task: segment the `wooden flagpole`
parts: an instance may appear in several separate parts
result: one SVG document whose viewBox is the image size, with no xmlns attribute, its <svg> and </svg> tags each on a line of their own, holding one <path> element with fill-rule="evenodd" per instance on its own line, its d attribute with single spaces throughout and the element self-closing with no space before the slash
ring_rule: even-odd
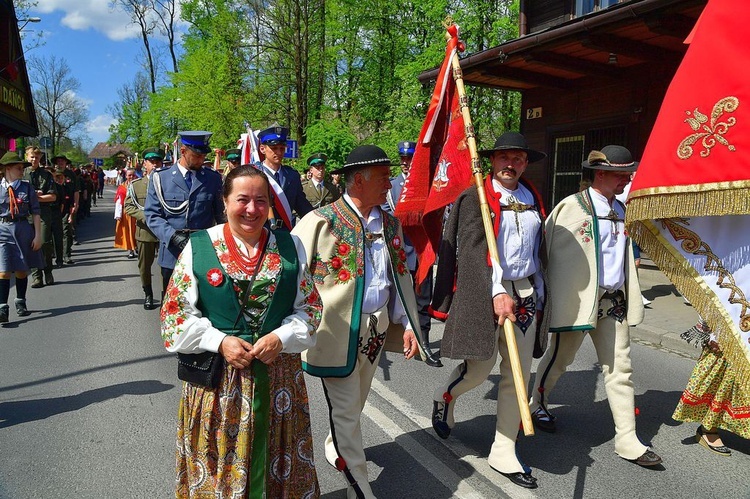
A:
<svg viewBox="0 0 750 499">
<path fill-rule="evenodd" d="M 500 260 L 490 211 L 486 196 L 480 162 L 464 84 L 458 54 L 458 50 L 453 54 L 452 61 L 453 76 L 459 96 L 459 104 L 465 126 L 466 136 L 472 162 L 472 173 L 478 194 L 482 219 L 490 257 L 499 266 Z M 529 402 L 526 384 L 523 375 L 512 322 L 507 319 L 503 322 L 503 327 L 511 365 L 514 383 L 523 429 L 526 436 L 535 435 L 529 407 Z M 447 40 L 457 35 L 457 30 L 452 20 L 448 18 L 445 23 Z M 451 34 L 453 30 L 456 34 Z"/>
</svg>

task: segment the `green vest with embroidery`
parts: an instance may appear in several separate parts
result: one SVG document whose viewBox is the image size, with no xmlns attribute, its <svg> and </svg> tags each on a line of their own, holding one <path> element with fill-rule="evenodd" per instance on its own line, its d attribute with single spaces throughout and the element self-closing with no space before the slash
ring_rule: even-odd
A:
<svg viewBox="0 0 750 499">
<path fill-rule="evenodd" d="M 282 270 L 277 278 L 276 287 L 269 305 L 265 312 L 260 331 L 250 331 L 243 315 L 234 327 L 237 318 L 240 314 L 240 303 L 231 278 L 225 272 L 217 256 L 212 243 L 206 231 L 202 230 L 191 234 L 191 243 L 193 259 L 193 270 L 198 286 L 198 301 L 196 306 L 214 327 L 229 335 L 237 336 L 253 344 L 257 339 L 280 326 L 284 318 L 292 313 L 296 293 L 298 270 L 298 257 L 294 243 L 289 233 L 281 230 L 274 232 L 282 264 Z M 217 286 L 210 284 L 207 277 L 208 271 L 220 270 L 222 277 L 221 283 Z"/>
</svg>

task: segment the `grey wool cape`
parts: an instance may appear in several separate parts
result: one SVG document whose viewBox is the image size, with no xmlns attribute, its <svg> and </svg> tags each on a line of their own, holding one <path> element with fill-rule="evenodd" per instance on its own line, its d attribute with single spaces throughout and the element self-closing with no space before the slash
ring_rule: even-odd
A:
<svg viewBox="0 0 750 499">
<path fill-rule="evenodd" d="M 440 349 L 441 357 L 462 360 L 486 360 L 491 357 L 495 347 L 497 324 L 492 305 L 492 270 L 488 263 L 488 250 L 476 187 L 470 187 L 460 194 L 453 206 L 445 228 L 439 252 L 439 259 L 430 313 L 436 318 L 446 322 Z M 528 334 L 536 334 L 534 353 L 535 358 L 541 357 L 547 345 L 547 334 L 542 334 L 545 318 L 538 322 L 536 333 L 529 330 Z M 542 241 L 540 251 L 540 262 L 547 261 L 542 254 L 546 245 Z M 492 212 L 493 219 L 501 214 Z"/>
</svg>

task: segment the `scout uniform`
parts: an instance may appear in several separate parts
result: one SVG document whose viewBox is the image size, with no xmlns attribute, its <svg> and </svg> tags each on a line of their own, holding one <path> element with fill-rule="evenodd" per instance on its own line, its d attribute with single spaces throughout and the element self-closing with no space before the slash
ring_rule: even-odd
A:
<svg viewBox="0 0 750 499">
<path fill-rule="evenodd" d="M 637 438 L 635 424 L 634 388 L 632 380 L 629 327 L 642 322 L 644 311 L 631 240 L 625 231 L 624 220 L 625 206 L 615 199 L 611 201 L 592 187 L 564 199 L 556 206 L 545 223 L 546 245 L 549 253 L 548 276 L 550 289 L 549 314 L 550 343 L 538 366 L 530 405 L 539 428 L 546 431 L 555 431 L 554 418 L 546 407 L 547 400 L 557 381 L 571 363 L 587 333 L 595 345 L 599 362 L 603 370 L 606 393 L 615 424 L 615 453 L 642 466 L 654 466 L 662 460 Z M 583 164 L 584 168 L 627 173 L 635 171 L 638 165 L 626 148 L 619 146 L 605 146 L 601 152 L 594 150 Z"/>
<path fill-rule="evenodd" d="M 53 205 L 55 201 L 40 202 L 40 213 L 42 236 L 42 251 L 44 259 L 44 268 L 34 268 L 31 273 L 32 279 L 31 288 L 41 288 L 44 284 L 42 274 L 47 285 L 54 284 L 54 279 L 52 273 L 54 248 L 53 244 L 52 231 Z M 28 181 L 37 193 L 40 192 L 44 195 L 49 194 L 56 194 L 53 176 L 40 165 L 35 170 L 30 166 L 25 169 L 24 174 L 24 180 Z"/>
<path fill-rule="evenodd" d="M 144 309 L 149 310 L 154 307 L 151 268 L 155 259 L 157 247 L 159 240 L 147 226 L 144 212 L 150 176 L 145 176 L 130 183 L 125 201 L 124 212 L 136 220 L 135 236 L 137 247 L 138 265 L 141 282 L 145 296 L 144 301 Z M 143 159 L 151 161 L 163 161 L 163 154 L 159 148 L 150 148 L 143 151 Z"/>
</svg>

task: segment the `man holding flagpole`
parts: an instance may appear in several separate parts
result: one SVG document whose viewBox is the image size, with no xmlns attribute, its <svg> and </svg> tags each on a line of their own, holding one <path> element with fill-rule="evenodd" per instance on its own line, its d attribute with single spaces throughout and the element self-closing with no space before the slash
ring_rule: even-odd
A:
<svg viewBox="0 0 750 499">
<path fill-rule="evenodd" d="M 497 139 L 493 149 L 480 151 L 480 155 L 491 158 L 492 173 L 484 183 L 490 209 L 494 216 L 494 231 L 501 257 L 499 266 L 491 265 L 484 233 L 476 187 L 467 188 L 456 200 L 446 226 L 440 253 L 432 306 L 436 316 L 447 320 L 441 345 L 441 353 L 443 357 L 463 360 L 435 391 L 432 418 L 434 430 L 442 438 L 448 438 L 454 425 L 454 410 L 457 397 L 484 382 L 494 367 L 499 354 L 501 379 L 498 394 L 495 438 L 488 459 L 490 466 L 515 484 L 525 488 L 538 488 L 530 469 L 522 463 L 516 451 L 516 441 L 520 418 L 506 340 L 501 326 L 505 320 L 512 320 L 525 384 L 528 382 L 535 343 L 544 341 L 537 326 L 542 314 L 545 295 L 540 254 L 544 209 L 535 188 L 521 178 L 528 165 L 546 158 L 546 154 L 529 148 L 524 137 L 517 132 L 506 132 Z"/>
</svg>

